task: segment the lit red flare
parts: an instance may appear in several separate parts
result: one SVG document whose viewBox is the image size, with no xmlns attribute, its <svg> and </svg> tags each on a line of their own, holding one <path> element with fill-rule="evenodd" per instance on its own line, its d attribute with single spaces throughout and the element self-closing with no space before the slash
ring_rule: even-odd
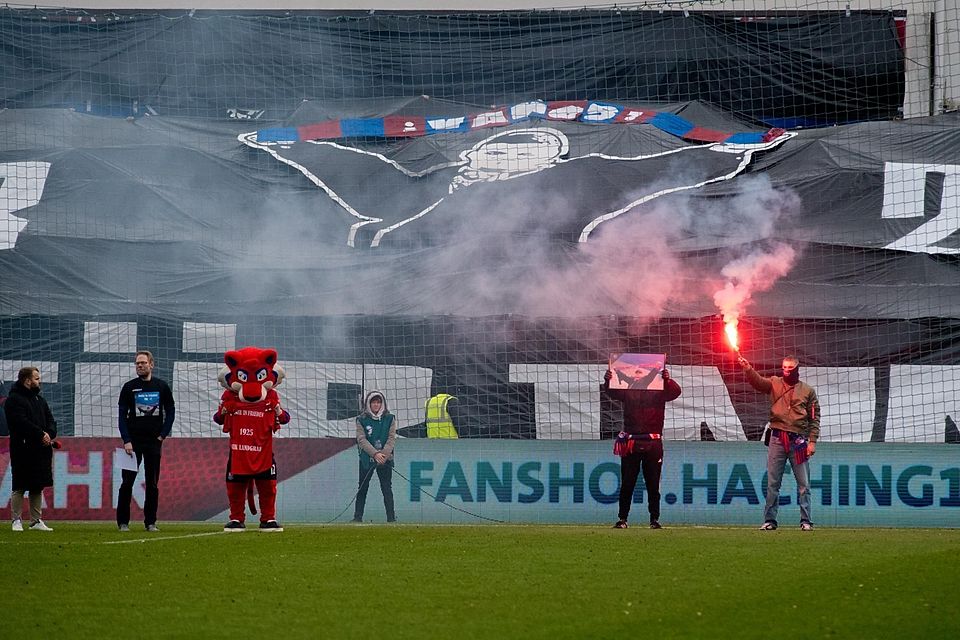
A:
<svg viewBox="0 0 960 640">
<path fill-rule="evenodd" d="M 739 353 L 739 342 L 737 324 L 738 324 L 736 320 L 728 320 L 725 324 L 725 332 L 728 341 L 733 350 Z"/>
</svg>

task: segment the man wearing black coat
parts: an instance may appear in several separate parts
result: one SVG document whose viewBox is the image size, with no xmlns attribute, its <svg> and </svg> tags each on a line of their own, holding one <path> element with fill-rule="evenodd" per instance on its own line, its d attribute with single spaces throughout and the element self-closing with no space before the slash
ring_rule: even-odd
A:
<svg viewBox="0 0 960 640">
<path fill-rule="evenodd" d="M 135 354 L 135 366 L 137 377 L 125 383 L 120 391 L 118 425 L 125 452 L 129 455 L 135 454 L 138 469 L 143 463 L 145 480 L 145 496 L 143 508 L 145 530 L 149 532 L 158 532 L 157 519 L 159 492 L 159 483 L 163 441 L 170 435 L 175 417 L 175 405 L 172 393 L 166 382 L 153 376 L 154 360 L 151 351 L 141 350 Z M 137 471 L 123 469 L 121 473 L 122 480 L 118 493 L 116 517 L 119 531 L 129 531 L 130 507 Z"/>
<path fill-rule="evenodd" d="M 621 457 L 621 481 L 618 520 L 613 527 L 620 529 L 628 528 L 627 521 L 637 480 L 642 470 L 648 497 L 648 507 L 651 529 L 660 529 L 660 487 L 663 459 L 662 437 L 665 417 L 665 404 L 679 397 L 682 391 L 680 386 L 670 375 L 667 369 L 663 368 L 660 373 L 663 380 L 663 390 L 610 389 L 611 371 L 607 369 L 601 390 L 623 404 L 623 429 L 617 437 L 614 448 L 615 454 Z"/>
<path fill-rule="evenodd" d="M 53 485 L 52 460 L 53 449 L 58 445 L 55 440 L 57 433 L 56 423 L 46 401 L 40 393 L 41 379 L 39 370 L 35 367 L 24 367 L 19 370 L 17 382 L 11 390 L 3 406 L 10 434 L 10 460 L 12 472 L 11 514 L 13 519 L 12 531 L 24 531 L 21 517 L 25 492 L 29 492 L 29 504 L 31 519 L 30 530 L 53 531 L 41 520 L 42 490 Z"/>
</svg>

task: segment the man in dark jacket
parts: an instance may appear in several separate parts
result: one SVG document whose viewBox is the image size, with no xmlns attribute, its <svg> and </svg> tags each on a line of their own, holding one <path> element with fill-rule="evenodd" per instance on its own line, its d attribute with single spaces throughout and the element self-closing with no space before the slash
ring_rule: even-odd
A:
<svg viewBox="0 0 960 640">
<path fill-rule="evenodd" d="M 166 382 L 152 375 L 155 363 L 152 353 L 148 351 L 138 351 L 135 356 L 135 366 L 137 377 L 124 384 L 119 395 L 119 411 L 118 426 L 125 452 L 129 455 L 135 454 L 138 469 L 142 461 L 145 478 L 145 496 L 143 508 L 145 529 L 149 532 L 159 531 L 156 524 L 158 507 L 160 471 L 163 441 L 170 435 L 175 417 L 175 405 L 172 393 Z M 121 486 L 119 490 L 116 515 L 119 531 L 129 531 L 130 507 L 137 471 L 123 469 L 121 473 Z"/>
<path fill-rule="evenodd" d="M 41 520 L 42 490 L 53 485 L 52 454 L 57 433 L 56 423 L 45 399 L 40 395 L 41 379 L 39 370 L 35 367 L 24 367 L 19 370 L 17 382 L 11 390 L 3 406 L 10 434 L 10 459 L 12 474 L 11 512 L 13 520 L 12 531 L 24 531 L 21 517 L 25 492 L 29 492 L 29 504 L 31 519 L 30 530 L 53 531 Z"/>
<path fill-rule="evenodd" d="M 663 455 L 662 435 L 664 425 L 665 403 L 675 399 L 681 395 L 681 388 L 664 367 L 661 374 L 664 382 L 664 390 L 610 389 L 611 371 L 607 370 L 602 388 L 610 397 L 621 402 L 623 406 L 623 429 L 617 437 L 615 453 L 621 457 L 621 481 L 618 520 L 614 528 L 627 528 L 627 521 L 638 476 L 642 468 L 648 499 L 648 507 L 650 518 L 650 529 L 660 529 L 660 485 Z"/>
</svg>

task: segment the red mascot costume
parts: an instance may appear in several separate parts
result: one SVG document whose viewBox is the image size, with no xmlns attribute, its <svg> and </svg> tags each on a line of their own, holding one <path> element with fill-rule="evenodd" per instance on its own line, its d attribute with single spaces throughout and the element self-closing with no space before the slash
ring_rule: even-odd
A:
<svg viewBox="0 0 960 640">
<path fill-rule="evenodd" d="M 223 529 L 228 532 L 245 531 L 245 500 L 249 490 L 249 500 L 252 513 L 256 513 L 252 492 L 254 484 L 259 495 L 260 511 L 260 530 L 264 532 L 279 532 L 283 530 L 276 520 L 277 471 L 272 449 L 273 434 L 290 421 L 290 414 L 281 408 L 279 396 L 275 390 L 285 376 L 282 368 L 277 365 L 277 353 L 274 349 L 246 348 L 225 353 L 224 359 L 226 366 L 220 371 L 219 380 L 224 389 L 219 407 L 213 419 L 231 439 L 226 474 L 226 486 L 230 509 L 230 520 Z"/>
</svg>

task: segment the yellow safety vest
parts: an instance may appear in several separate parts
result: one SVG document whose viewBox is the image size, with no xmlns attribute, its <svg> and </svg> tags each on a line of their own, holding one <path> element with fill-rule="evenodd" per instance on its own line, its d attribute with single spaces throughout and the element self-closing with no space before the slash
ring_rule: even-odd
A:
<svg viewBox="0 0 960 640">
<path fill-rule="evenodd" d="M 449 394 L 439 394 L 427 400 L 425 408 L 426 410 L 426 418 L 427 434 L 428 438 L 451 439 L 458 439 L 458 433 L 447 410 L 447 406 L 449 401 L 456 398 Z"/>
</svg>

